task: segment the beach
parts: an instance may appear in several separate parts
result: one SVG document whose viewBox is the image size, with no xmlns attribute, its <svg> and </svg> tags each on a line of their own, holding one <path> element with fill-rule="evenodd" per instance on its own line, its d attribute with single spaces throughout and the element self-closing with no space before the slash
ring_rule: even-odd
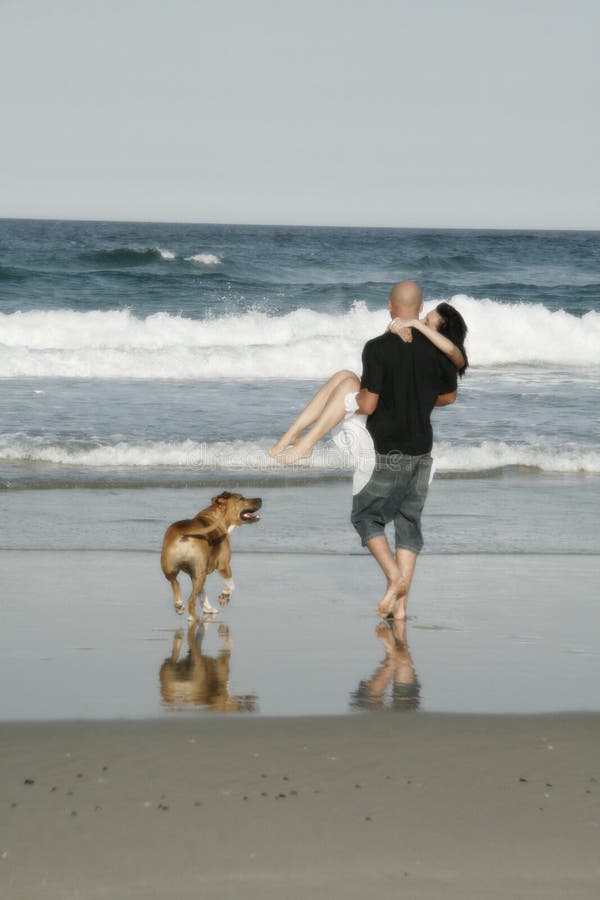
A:
<svg viewBox="0 0 600 900">
<path fill-rule="evenodd" d="M 599 884 L 600 770 L 597 751 L 600 727 L 599 715 L 507 717 L 409 715 L 379 716 L 149 722 L 25 724 L 2 727 L 2 826 L 0 872 L 1 895 L 12 900 L 90 898 L 238 897 L 362 897 L 370 891 L 382 897 L 448 898 L 596 898 Z"/>
<path fill-rule="evenodd" d="M 101 900 L 105 898 L 280 897 L 539 898 L 595 898 L 598 892 L 600 679 L 599 543 L 600 459 L 597 436 L 599 329 L 595 280 L 600 249 L 597 233 L 294 228 L 1 220 L 0 332 L 3 409 L 0 445 L 2 628 L 0 632 L 0 895 L 8 900 Z M 453 407 L 433 413 L 435 471 L 423 517 L 425 548 L 418 564 L 405 626 L 385 624 L 373 612 L 383 592 L 382 576 L 350 526 L 350 463 L 325 439 L 308 462 L 283 471 L 266 451 L 323 380 L 339 368 L 359 368 L 363 343 L 386 328 L 386 291 L 402 272 L 418 279 L 426 290 L 426 309 L 448 299 L 466 316 L 471 364 Z M 176 615 L 158 559 L 167 524 L 194 515 L 224 488 L 262 499 L 261 521 L 231 534 L 235 591 L 229 606 L 193 625 Z M 214 605 L 222 585 L 211 574 L 206 589 Z"/>
<path fill-rule="evenodd" d="M 233 560 L 238 587 L 229 607 L 196 631 L 176 616 L 155 553 L 37 550 L 0 553 L 0 572 L 9 596 L 2 639 L 3 718 L 0 758 L 0 892 L 7 900 L 196 897 L 361 897 L 371 890 L 383 897 L 591 898 L 598 896 L 600 796 L 597 630 L 589 613 L 597 573 L 597 556 L 428 555 L 421 559 L 406 631 L 398 635 L 374 617 L 371 598 L 379 582 L 368 556 L 239 553 Z M 571 614 L 564 616 L 563 602 L 568 594 Z"/>
</svg>

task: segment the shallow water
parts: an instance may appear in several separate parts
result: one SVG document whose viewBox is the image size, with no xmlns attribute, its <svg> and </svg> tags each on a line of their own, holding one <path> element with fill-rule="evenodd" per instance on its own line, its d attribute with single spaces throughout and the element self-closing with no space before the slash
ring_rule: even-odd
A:
<svg viewBox="0 0 600 900">
<path fill-rule="evenodd" d="M 112 472 L 100 489 L 11 490 L 2 495 L 4 515 L 0 520 L 0 549 L 79 549 L 158 550 L 168 523 L 191 516 L 208 505 L 211 497 L 223 489 L 240 491 L 247 496 L 263 498 L 262 522 L 236 529 L 231 540 L 235 553 L 332 553 L 346 555 L 364 553 L 349 520 L 352 487 L 348 476 L 329 481 L 312 481 L 279 473 L 279 482 L 257 479 L 256 473 L 240 473 L 234 478 L 215 471 L 189 475 L 188 485 L 163 472 L 163 487 L 133 489 L 122 486 Z M 426 553 L 549 553 L 600 554 L 598 511 L 600 507 L 600 477 L 585 475 L 534 475 L 511 471 L 487 478 L 435 478 L 428 494 L 423 520 Z"/>
<path fill-rule="evenodd" d="M 194 631 L 171 609 L 170 590 L 160 574 L 157 553 L 13 551 L 0 554 L 6 597 L 0 646 L 1 717 L 5 719 L 137 718 L 222 712 L 267 715 L 342 714 L 366 709 L 488 713 L 599 710 L 600 655 L 595 637 L 600 624 L 594 586 L 600 574 L 599 556 L 465 555 L 423 557 L 419 564 L 406 632 L 379 622 L 372 611 L 382 584 L 369 557 L 239 554 L 233 559 L 237 588 L 230 606 Z M 219 579 L 209 576 L 208 594 L 214 602 Z"/>
</svg>

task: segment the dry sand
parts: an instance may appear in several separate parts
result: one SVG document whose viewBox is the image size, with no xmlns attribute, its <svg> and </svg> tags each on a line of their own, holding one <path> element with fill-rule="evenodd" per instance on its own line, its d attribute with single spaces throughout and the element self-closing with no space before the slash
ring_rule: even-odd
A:
<svg viewBox="0 0 600 900">
<path fill-rule="evenodd" d="M 2 726 L 1 777 L 0 895 L 6 900 L 73 900 L 261 897 L 272 898 L 393 898 L 597 898 L 600 892 L 600 716 L 593 714 L 527 717 L 443 716 L 410 713 L 291 719 L 180 719 L 171 721 L 9 724 Z"/>
</svg>

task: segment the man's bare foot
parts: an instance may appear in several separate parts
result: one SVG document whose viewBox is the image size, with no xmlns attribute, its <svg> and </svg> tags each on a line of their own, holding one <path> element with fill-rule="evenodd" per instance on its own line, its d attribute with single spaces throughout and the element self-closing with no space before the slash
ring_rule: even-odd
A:
<svg viewBox="0 0 600 900">
<path fill-rule="evenodd" d="M 399 597 L 393 612 L 393 621 L 400 623 L 405 622 L 407 617 L 406 611 L 407 603 L 407 596 L 406 592 Z"/>
<path fill-rule="evenodd" d="M 297 461 L 301 459 L 308 458 L 312 455 L 313 447 L 305 442 L 301 441 L 291 447 L 289 447 L 275 457 L 277 462 L 281 465 L 292 465 Z"/>
<path fill-rule="evenodd" d="M 399 577 L 388 583 L 388 587 L 381 601 L 376 608 L 376 613 L 381 617 L 385 619 L 391 617 L 396 618 L 396 610 L 401 601 L 404 597 L 404 617 L 405 611 L 407 591 L 407 587 L 406 582 L 402 576 Z"/>
</svg>

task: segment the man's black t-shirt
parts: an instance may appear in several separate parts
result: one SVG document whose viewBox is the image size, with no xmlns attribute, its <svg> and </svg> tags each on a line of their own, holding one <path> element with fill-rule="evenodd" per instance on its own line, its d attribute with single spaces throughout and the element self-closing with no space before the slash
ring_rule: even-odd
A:
<svg viewBox="0 0 600 900">
<path fill-rule="evenodd" d="M 389 331 L 370 341 L 364 347 L 361 387 L 379 395 L 377 410 L 367 418 L 367 428 L 371 434 L 377 452 L 383 454 L 398 452 L 410 455 L 424 454 L 431 450 L 433 439 L 430 416 L 438 395 L 455 391 L 457 386 L 456 367 L 432 343 L 414 328 L 412 343 L 406 343 Z"/>
</svg>

